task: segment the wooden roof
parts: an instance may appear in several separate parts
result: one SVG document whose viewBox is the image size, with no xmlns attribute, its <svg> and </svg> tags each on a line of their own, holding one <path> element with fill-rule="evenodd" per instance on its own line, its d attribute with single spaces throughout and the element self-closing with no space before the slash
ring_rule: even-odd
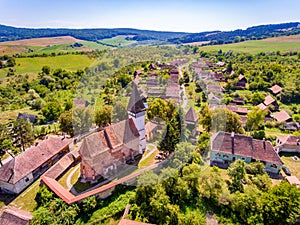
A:
<svg viewBox="0 0 300 225">
<path fill-rule="evenodd" d="M 33 216 L 29 212 L 15 208 L 9 207 L 5 209 L 0 217 L 0 225 L 28 225 Z"/>
<path fill-rule="evenodd" d="M 274 116 L 272 117 L 280 123 L 284 122 L 290 119 L 291 119 L 291 118 L 288 113 L 284 110 L 279 111 L 281 112 L 277 112 L 273 115 Z"/>
</svg>

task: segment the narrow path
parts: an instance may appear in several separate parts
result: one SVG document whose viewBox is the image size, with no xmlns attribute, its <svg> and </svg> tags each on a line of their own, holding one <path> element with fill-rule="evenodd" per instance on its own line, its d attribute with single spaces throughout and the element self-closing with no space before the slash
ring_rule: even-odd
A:
<svg viewBox="0 0 300 225">
<path fill-rule="evenodd" d="M 157 150 L 157 147 L 153 144 L 148 144 L 147 148 L 149 145 L 154 146 L 154 148 L 145 155 L 140 161 L 140 162 L 144 160 L 150 156 L 151 154 Z"/>
<path fill-rule="evenodd" d="M 76 191 L 71 183 L 71 181 L 72 177 L 77 170 L 78 169 L 79 169 L 80 164 L 77 165 L 73 168 L 71 172 L 68 176 L 66 180 L 66 184 L 68 188 L 71 192 L 72 193 L 75 195 L 78 195 L 78 192 Z"/>
</svg>

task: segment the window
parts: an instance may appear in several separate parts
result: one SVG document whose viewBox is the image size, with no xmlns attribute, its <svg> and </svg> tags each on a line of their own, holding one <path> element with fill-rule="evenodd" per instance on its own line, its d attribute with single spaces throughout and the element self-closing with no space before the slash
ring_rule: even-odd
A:
<svg viewBox="0 0 300 225">
<path fill-rule="evenodd" d="M 276 164 L 272 164 L 271 167 L 272 168 L 277 168 L 277 165 Z"/>
<path fill-rule="evenodd" d="M 245 160 L 245 158 L 243 157 L 240 159 Z"/>
<path fill-rule="evenodd" d="M 25 179 L 25 182 L 28 182 L 29 180 L 29 178 L 27 176 Z"/>
</svg>

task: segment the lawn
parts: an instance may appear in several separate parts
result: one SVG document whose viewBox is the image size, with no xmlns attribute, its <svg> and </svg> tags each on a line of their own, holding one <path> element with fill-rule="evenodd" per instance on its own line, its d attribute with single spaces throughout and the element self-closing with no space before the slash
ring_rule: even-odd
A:
<svg viewBox="0 0 300 225">
<path fill-rule="evenodd" d="M 75 55 L 69 54 L 71 55 L 64 55 L 52 57 L 45 57 L 23 58 L 16 58 L 16 64 L 15 69 L 17 74 L 34 74 L 40 72 L 43 66 L 46 65 L 50 66 L 53 70 L 60 68 L 67 70 L 75 71 L 75 70 L 79 69 L 83 69 L 86 67 L 90 66 L 95 60 L 88 57 L 89 56 L 83 55 Z M 8 68 L 3 68 L 5 69 L 0 69 L 0 78 L 5 77 L 8 71 Z"/>
<path fill-rule="evenodd" d="M 291 175 L 295 176 L 300 179 L 300 154 L 294 153 L 282 153 L 281 155 L 281 159 L 284 163 L 285 166 L 291 171 Z M 293 156 L 298 156 L 299 159 L 297 161 L 292 159 Z M 285 175 L 283 171 L 282 173 L 284 175 Z"/>
<path fill-rule="evenodd" d="M 159 152 L 159 150 L 156 150 L 152 152 L 148 157 L 143 160 L 140 161 L 138 165 L 138 168 L 142 168 L 155 164 L 156 160 L 155 159 L 156 156 Z M 147 153 L 146 154 L 147 156 Z"/>
<path fill-rule="evenodd" d="M 23 210 L 33 212 L 37 204 L 35 200 L 36 194 L 38 193 L 39 189 L 40 179 L 39 179 L 32 184 L 20 194 L 17 198 L 12 201 L 9 205 Z"/>
<path fill-rule="evenodd" d="M 253 54 L 262 52 L 291 51 L 300 51 L 300 46 L 299 42 L 287 41 L 281 40 L 283 41 L 269 41 L 267 38 L 266 40 L 248 41 L 232 44 L 218 45 L 206 46 L 200 47 L 201 50 L 206 51 L 217 51 L 221 49 L 224 53 L 231 50 L 237 52 L 242 52 L 251 53 Z"/>
<path fill-rule="evenodd" d="M 122 35 L 111 38 L 104 39 L 97 41 L 100 43 L 108 45 L 114 46 L 116 47 L 129 45 L 137 42 L 138 41 L 130 40 L 126 40 L 126 36 L 120 36 Z"/>
<path fill-rule="evenodd" d="M 26 113 L 33 114 L 37 115 L 37 112 L 33 110 L 31 110 L 28 106 L 27 108 L 12 110 L 1 112 L 0 113 L 0 124 L 2 124 L 10 122 L 16 120 L 16 119 L 18 115 L 18 113 Z"/>
</svg>

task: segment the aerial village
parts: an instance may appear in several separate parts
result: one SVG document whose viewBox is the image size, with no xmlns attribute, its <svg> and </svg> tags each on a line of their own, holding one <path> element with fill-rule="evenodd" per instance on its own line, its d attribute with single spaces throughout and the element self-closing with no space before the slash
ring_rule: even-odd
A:
<svg viewBox="0 0 300 225">
<path fill-rule="evenodd" d="M 237 74 L 228 63 L 200 58 L 193 62 L 188 58 L 180 58 L 167 63 L 153 62 L 133 71 L 133 81 L 129 84 L 131 91 L 126 109 L 127 118 L 98 127 L 94 126 L 88 132 L 72 137 L 64 132 L 54 135 L 50 133 L 16 156 L 12 155 L 1 163 L 0 170 L 0 192 L 9 195 L 18 196 L 30 189 L 30 186 L 38 180 L 40 186 L 46 186 L 67 204 L 79 203 L 92 196 L 103 199 L 111 195 L 114 189 L 121 184 L 133 185 L 138 176 L 150 170 L 156 170 L 164 167 L 164 163 L 173 158 L 173 153 L 158 148 L 159 140 L 163 140 L 165 133 L 165 125 L 163 121 L 149 116 L 151 102 L 160 99 L 171 102 L 178 107 L 182 107 L 182 128 L 188 130 L 186 141 L 197 147 L 202 133 L 210 132 L 209 144 L 202 149 L 202 157 L 208 167 L 217 167 L 224 171 L 237 160 L 241 160 L 248 164 L 258 161 L 263 163 L 265 172 L 277 183 L 283 180 L 300 187 L 299 177 L 295 176 L 281 158 L 281 153 L 295 154 L 300 153 L 300 136 L 290 135 L 279 135 L 272 141 L 260 136 L 259 132 L 252 135 L 235 131 L 239 129 L 249 130 L 249 113 L 260 110 L 264 112 L 263 124 L 279 128 L 283 132 L 292 132 L 300 130 L 300 123 L 293 120 L 289 113 L 280 107 L 278 97 L 283 89 L 280 85 L 275 85 L 270 88 L 263 98 L 254 104 L 246 103 L 245 97 L 237 95 L 226 96 L 227 89 L 244 91 L 248 85 L 247 78 L 242 74 Z M 241 122 L 241 127 L 218 130 L 214 130 L 214 126 L 236 126 L 233 124 L 227 124 L 224 118 L 219 121 L 210 121 L 212 128 L 208 129 L 203 124 L 204 110 L 210 111 L 222 109 L 238 115 Z M 19 209 L 10 207 L 3 211 L 0 224 L 9 224 L 11 220 L 18 224 L 27 224 L 33 218 L 30 213 Z M 207 102 L 207 109 L 197 107 L 197 88 L 202 91 L 201 100 Z M 18 118 L 34 124 L 36 119 L 34 115 L 20 113 Z M 130 209 L 128 205 L 119 224 L 148 224 L 140 222 L 134 223 L 125 217 Z M 74 99 L 72 103 L 84 109 L 90 104 L 84 99 Z M 80 190 L 76 189 L 70 180 L 74 179 L 84 188 Z M 139 164 L 150 159 L 150 163 L 140 168 Z M 59 181 L 67 176 L 67 186 Z M 298 157 L 294 155 L 293 160 L 298 161 Z M 74 167 L 80 172 L 75 173 Z"/>
</svg>

